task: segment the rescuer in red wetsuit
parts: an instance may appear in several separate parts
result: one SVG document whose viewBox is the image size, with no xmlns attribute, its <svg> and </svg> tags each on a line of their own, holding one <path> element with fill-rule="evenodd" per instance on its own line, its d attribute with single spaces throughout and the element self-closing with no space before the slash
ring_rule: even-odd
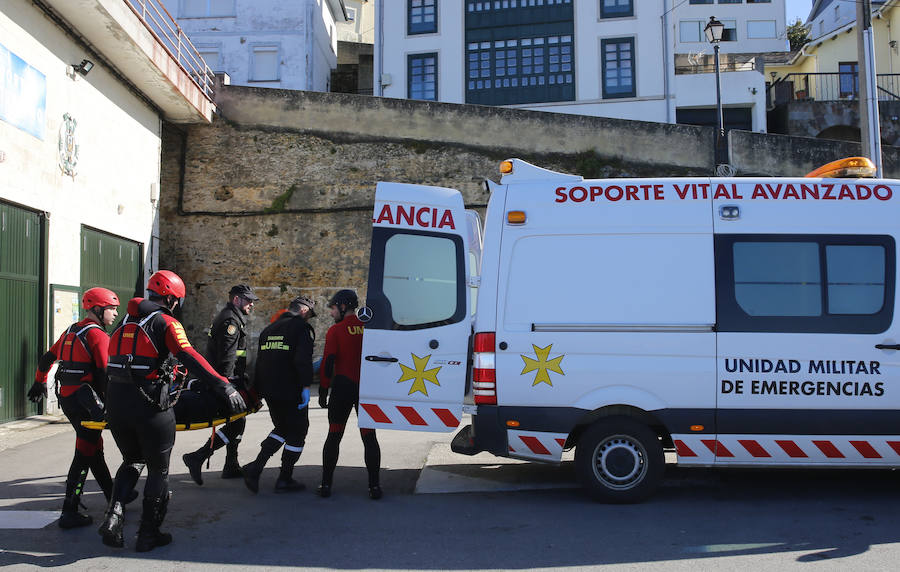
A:
<svg viewBox="0 0 900 572">
<path fill-rule="evenodd" d="M 112 493 L 112 481 L 103 453 L 102 431 L 81 427 L 82 420 L 102 421 L 104 414 L 104 398 L 106 387 L 109 337 L 104 329 L 116 320 L 119 300 L 115 293 L 105 288 L 95 287 L 86 291 L 82 297 L 82 306 L 87 312 L 84 319 L 70 326 L 47 352 L 40 359 L 34 382 L 28 393 L 28 398 L 35 403 L 46 397 L 48 373 L 54 362 L 60 362 L 55 377 L 59 384 L 57 400 L 76 432 L 75 452 L 67 475 L 65 496 L 59 526 L 66 529 L 88 525 L 93 522 L 92 516 L 78 512 L 80 500 L 89 469 L 109 501 Z"/>
<path fill-rule="evenodd" d="M 171 534 L 161 532 L 159 528 L 165 516 L 169 498 L 168 481 L 169 461 L 175 438 L 175 416 L 169 402 L 168 381 L 159 375 L 163 361 L 172 355 L 228 404 L 231 414 L 243 411 L 245 404 L 238 392 L 225 378 L 219 375 L 191 345 L 181 324 L 171 313 L 183 303 L 186 290 L 182 279 L 172 271 L 161 270 L 151 276 L 147 285 L 148 299 L 134 298 L 128 303 L 128 316 L 109 339 L 109 384 L 107 394 L 107 417 L 109 425 L 124 460 L 116 475 L 112 498 L 104 521 L 99 530 L 105 545 L 123 547 L 123 506 L 126 495 L 134 486 L 145 464 L 149 470 L 144 489 L 143 510 L 135 548 L 142 552 L 171 543 Z"/>
<path fill-rule="evenodd" d="M 334 472 L 339 454 L 339 447 L 351 409 L 358 408 L 359 396 L 359 383 L 363 333 L 363 324 L 352 311 L 358 306 L 357 294 L 351 290 L 339 290 L 331 299 L 328 305 L 335 324 L 330 327 L 326 335 L 324 353 L 320 369 L 320 384 L 318 400 L 320 406 L 328 409 L 329 430 L 323 450 L 323 471 L 322 482 L 316 491 L 319 496 L 330 497 Z M 383 493 L 379 483 L 380 460 L 381 456 L 375 430 L 361 428 L 360 432 L 364 447 L 364 457 L 368 475 L 369 497 L 375 500 L 380 499 Z"/>
</svg>

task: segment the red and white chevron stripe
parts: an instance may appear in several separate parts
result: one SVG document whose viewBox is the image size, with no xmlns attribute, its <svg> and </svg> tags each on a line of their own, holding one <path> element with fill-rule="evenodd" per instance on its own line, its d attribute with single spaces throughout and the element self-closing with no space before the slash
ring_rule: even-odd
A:
<svg viewBox="0 0 900 572">
<path fill-rule="evenodd" d="M 560 462 L 567 435 L 563 433 L 556 433 L 514 430 L 508 430 L 509 455 L 513 457 L 550 462 Z"/>
<path fill-rule="evenodd" d="M 433 431 L 449 431 L 459 426 L 461 416 L 447 408 L 429 406 L 425 404 L 411 403 L 398 403 L 394 404 L 383 402 L 377 403 L 360 403 L 359 418 L 359 427 Z"/>
<path fill-rule="evenodd" d="M 723 465 L 796 466 L 810 465 L 847 466 L 900 466 L 900 436 L 851 436 L 817 435 L 813 436 L 779 435 L 714 435 L 680 434 L 672 436 L 676 447 L 678 463 L 684 465 Z"/>
</svg>

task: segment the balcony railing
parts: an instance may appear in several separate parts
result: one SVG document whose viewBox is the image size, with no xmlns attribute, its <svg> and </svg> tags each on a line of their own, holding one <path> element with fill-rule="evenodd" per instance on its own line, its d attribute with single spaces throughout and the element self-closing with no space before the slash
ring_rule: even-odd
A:
<svg viewBox="0 0 900 572">
<path fill-rule="evenodd" d="M 844 73 L 791 73 L 767 86 L 767 99 L 769 108 L 795 101 L 812 101 L 825 102 L 858 100 L 859 96 L 859 76 L 854 71 Z M 900 101 L 900 74 L 877 74 L 876 79 L 878 101 Z"/>
<path fill-rule="evenodd" d="M 123 0 L 127 4 L 169 54 L 188 75 L 191 79 L 209 99 L 213 99 L 214 74 L 172 15 L 168 12 L 160 0 Z"/>
</svg>

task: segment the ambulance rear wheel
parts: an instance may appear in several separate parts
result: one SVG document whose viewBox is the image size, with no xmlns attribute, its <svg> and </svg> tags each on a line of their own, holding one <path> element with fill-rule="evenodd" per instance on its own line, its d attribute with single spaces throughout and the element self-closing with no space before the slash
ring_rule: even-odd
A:
<svg viewBox="0 0 900 572">
<path fill-rule="evenodd" d="M 655 432 L 648 427 L 630 418 L 619 417 L 603 419 L 595 423 L 581 436 L 576 449 L 575 461 L 577 474 L 581 484 L 594 500 L 612 503 L 629 503 L 638 502 L 649 496 L 658 486 L 662 479 L 664 471 L 664 456 L 661 443 Z"/>
</svg>

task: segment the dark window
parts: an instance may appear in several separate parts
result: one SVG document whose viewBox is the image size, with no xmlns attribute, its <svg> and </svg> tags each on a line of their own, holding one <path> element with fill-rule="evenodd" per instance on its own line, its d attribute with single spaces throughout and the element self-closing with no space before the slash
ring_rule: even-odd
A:
<svg viewBox="0 0 900 572">
<path fill-rule="evenodd" d="M 857 62 L 839 62 L 839 69 L 840 97 L 858 97 L 859 91 L 859 70 Z"/>
<path fill-rule="evenodd" d="M 763 235 L 720 235 L 715 238 L 718 331 L 759 332 L 881 333 L 889 327 L 892 320 L 894 291 L 895 243 L 890 236 Z"/>
<path fill-rule="evenodd" d="M 466 317 L 465 250 L 460 236 L 414 231 L 397 231 L 393 229 L 375 228 L 373 234 L 367 305 L 373 310 L 373 318 L 365 327 L 372 329 L 413 330 L 460 322 Z"/>
<path fill-rule="evenodd" d="M 437 32 L 437 0 L 408 0 L 408 34 L 411 35 Z"/>
<path fill-rule="evenodd" d="M 437 101 L 437 53 L 427 53 L 425 54 L 416 54 L 408 56 L 408 99 L 427 100 Z"/>
<path fill-rule="evenodd" d="M 603 98 L 610 98 L 631 97 L 636 96 L 634 68 L 634 38 L 629 38 L 619 39 L 601 40 L 601 46 L 603 89 Z"/>
<path fill-rule="evenodd" d="M 718 0 L 719 5 L 720 4 L 739 4 L 743 1 L 741 0 Z"/>
<path fill-rule="evenodd" d="M 746 0 L 748 4 L 755 3 L 771 3 L 771 0 Z"/>
<path fill-rule="evenodd" d="M 690 0 L 689 4 L 713 4 L 713 0 Z"/>
<path fill-rule="evenodd" d="M 575 99 L 574 39 L 574 14 L 572 0 L 465 0 L 466 51 L 465 55 L 466 103 L 498 105 L 560 101 L 571 101 Z"/>
<path fill-rule="evenodd" d="M 632 16 L 634 15 L 633 4 L 633 0 L 600 0 L 600 18 L 614 18 Z"/>
</svg>

